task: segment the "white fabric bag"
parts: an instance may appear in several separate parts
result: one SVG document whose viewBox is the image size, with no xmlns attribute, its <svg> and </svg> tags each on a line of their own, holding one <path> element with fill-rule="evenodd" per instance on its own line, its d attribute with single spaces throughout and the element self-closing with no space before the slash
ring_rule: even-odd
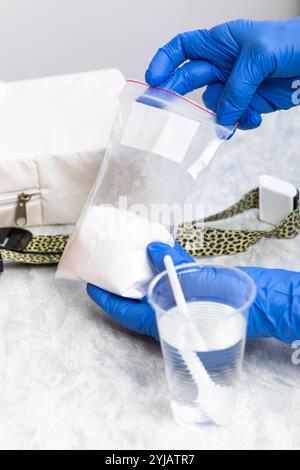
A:
<svg viewBox="0 0 300 470">
<path fill-rule="evenodd" d="M 15 82 L 0 82 L 0 226 L 31 226 L 57 224 L 71 224 L 75 223 L 98 172 L 110 133 L 113 120 L 118 104 L 118 95 L 126 80 L 116 68 L 76 74 Z"/>
</svg>

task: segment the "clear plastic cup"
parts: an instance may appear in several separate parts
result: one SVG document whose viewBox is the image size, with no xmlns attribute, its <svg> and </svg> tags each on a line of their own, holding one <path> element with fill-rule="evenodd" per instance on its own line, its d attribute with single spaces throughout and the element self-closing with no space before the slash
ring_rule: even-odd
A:
<svg viewBox="0 0 300 470">
<path fill-rule="evenodd" d="M 227 425 L 232 421 L 236 407 L 237 395 L 237 385 L 242 367 L 249 309 L 256 295 L 256 287 L 251 278 L 238 269 L 219 266 L 203 266 L 196 263 L 177 265 L 176 270 L 188 307 L 188 316 L 179 310 L 175 301 L 166 270 L 155 277 L 149 286 L 148 299 L 156 314 L 169 390 L 171 406 L 176 420 L 182 424 L 198 426 L 204 424 Z"/>
</svg>

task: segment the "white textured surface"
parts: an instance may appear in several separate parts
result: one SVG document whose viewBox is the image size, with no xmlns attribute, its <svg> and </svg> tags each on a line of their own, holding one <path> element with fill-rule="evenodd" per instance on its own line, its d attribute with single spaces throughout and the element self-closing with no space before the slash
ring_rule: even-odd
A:
<svg viewBox="0 0 300 470">
<path fill-rule="evenodd" d="M 173 420 L 166 396 L 166 383 L 160 350 L 155 341 L 126 332 L 107 317 L 86 296 L 84 287 L 80 284 L 54 280 L 54 267 L 16 267 L 9 265 L 0 281 L 0 447 L 18 449 L 113 449 L 184 448 L 191 449 L 300 448 L 300 368 L 291 364 L 291 348 L 272 341 L 258 341 L 248 343 L 240 394 L 241 399 L 235 423 L 227 428 L 204 428 L 198 431 L 179 427 Z M 300 186 L 300 164 L 299 145 L 300 111 L 296 110 L 265 118 L 265 125 L 256 132 L 239 134 L 221 150 L 213 165 L 207 190 L 211 208 L 220 209 L 235 201 L 239 195 L 257 184 L 258 175 L 268 173 L 282 177 Z M 259 265 L 299 269 L 300 237 L 291 241 L 265 240 L 242 255 L 217 260 L 228 264 Z M 230 225 L 250 226 L 250 222 L 240 217 L 238 222 L 231 221 Z M 252 225 L 257 222 L 252 215 Z"/>
</svg>

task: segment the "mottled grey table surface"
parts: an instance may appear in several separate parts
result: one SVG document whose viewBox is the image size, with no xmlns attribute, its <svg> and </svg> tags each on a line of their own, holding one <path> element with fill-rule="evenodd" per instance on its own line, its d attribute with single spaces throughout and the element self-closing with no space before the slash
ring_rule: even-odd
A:
<svg viewBox="0 0 300 470">
<path fill-rule="evenodd" d="M 160 348 L 154 341 L 125 331 L 104 315 L 86 296 L 84 285 L 54 280 L 55 267 L 16 267 L 9 264 L 0 280 L 0 449 L 203 449 L 231 449 L 300 448 L 300 366 L 293 365 L 291 359 L 292 349 L 275 341 L 254 341 L 247 345 L 241 388 L 241 398 L 235 422 L 228 428 L 206 428 L 195 430 L 182 428 L 174 422 L 166 397 L 166 384 Z M 257 184 L 257 177 L 263 173 L 277 175 L 300 186 L 300 109 L 267 117 L 263 126 L 257 131 L 238 134 L 220 150 L 213 163 L 207 183 L 205 196 L 210 202 L 210 210 L 221 209 L 234 201 L 243 193 Z M 290 241 L 264 240 L 244 254 L 219 260 L 229 265 L 239 264 L 269 266 L 300 270 L 300 237 Z M 255 214 L 229 224 L 248 227 L 257 224 Z"/>
</svg>

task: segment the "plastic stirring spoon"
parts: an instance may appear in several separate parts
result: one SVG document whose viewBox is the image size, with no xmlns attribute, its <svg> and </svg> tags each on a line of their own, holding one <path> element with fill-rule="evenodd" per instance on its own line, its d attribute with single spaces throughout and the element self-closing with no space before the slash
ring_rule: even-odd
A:
<svg viewBox="0 0 300 470">
<path fill-rule="evenodd" d="M 198 388 L 198 400 L 207 416 L 218 425 L 226 425 L 230 423 L 234 411 L 235 401 L 235 390 L 231 387 L 221 386 L 215 383 L 211 378 L 196 352 L 185 348 L 181 348 L 180 353 L 190 372 Z M 175 301 L 180 312 L 190 320 L 188 305 L 185 299 L 177 274 L 172 258 L 165 255 L 164 262 Z M 200 350 L 207 351 L 208 349 L 199 331 L 195 329 L 197 336 L 197 341 Z"/>
</svg>

